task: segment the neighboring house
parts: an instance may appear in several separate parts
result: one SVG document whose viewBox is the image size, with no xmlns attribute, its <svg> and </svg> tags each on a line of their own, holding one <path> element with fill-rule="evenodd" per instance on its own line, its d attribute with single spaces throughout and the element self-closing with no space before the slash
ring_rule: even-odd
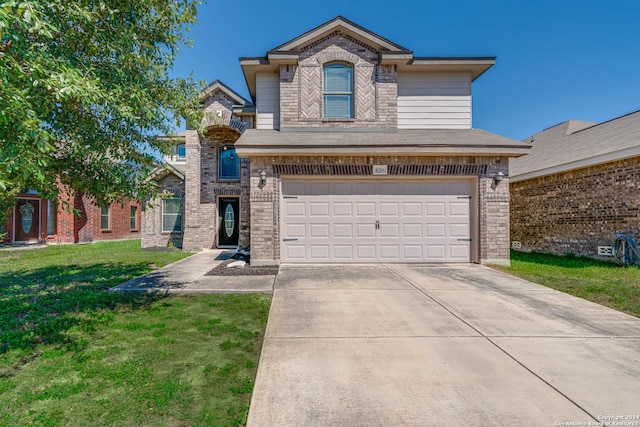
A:
<svg viewBox="0 0 640 427">
<path fill-rule="evenodd" d="M 4 226 L 6 234 L 4 241 L 10 244 L 48 243 L 54 244 L 90 242 L 101 240 L 107 240 L 133 238 L 140 238 L 141 209 L 139 203 L 133 202 L 122 204 L 114 203 L 98 206 L 87 196 L 63 193 L 57 201 L 52 201 L 42 198 L 36 191 L 28 191 L 18 195 L 16 205 L 11 209 Z M 81 215 L 75 215 L 71 210 L 78 210 Z"/>
<path fill-rule="evenodd" d="M 206 132 L 200 136 L 196 130 L 187 130 L 174 155 L 156 179 L 175 196 L 171 199 L 155 200 L 144 216 L 143 246 L 165 245 L 171 241 L 189 251 L 213 247 L 251 246 L 252 264 L 308 262 L 509 262 L 509 158 L 527 154 L 530 145 L 472 128 L 471 83 L 495 63 L 494 57 L 415 57 L 412 52 L 339 16 L 332 20 L 257 57 L 239 59 L 253 103 L 245 99 L 217 81 L 203 92 Z M 185 161 L 177 162 L 182 152 Z"/>
<path fill-rule="evenodd" d="M 533 146 L 529 155 L 512 161 L 510 185 L 511 199 L 511 238 L 516 247 L 520 247 L 524 250 L 557 253 L 570 253 L 593 256 L 598 256 L 598 246 L 611 246 L 615 232 L 631 233 L 637 241 L 640 235 L 640 110 L 602 123 L 595 123 L 570 120 L 549 128 L 524 140 Z"/>
</svg>

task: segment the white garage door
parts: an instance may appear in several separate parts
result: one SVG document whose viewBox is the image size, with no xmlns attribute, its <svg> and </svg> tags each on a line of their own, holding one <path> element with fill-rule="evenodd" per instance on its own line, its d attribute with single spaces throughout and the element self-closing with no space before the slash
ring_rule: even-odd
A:
<svg viewBox="0 0 640 427">
<path fill-rule="evenodd" d="M 438 180 L 425 181 L 413 180 L 402 181 L 382 180 L 295 180 L 283 179 L 282 184 L 282 235 L 281 258 L 285 262 L 471 262 L 470 210 L 471 180 L 442 181 Z"/>
</svg>

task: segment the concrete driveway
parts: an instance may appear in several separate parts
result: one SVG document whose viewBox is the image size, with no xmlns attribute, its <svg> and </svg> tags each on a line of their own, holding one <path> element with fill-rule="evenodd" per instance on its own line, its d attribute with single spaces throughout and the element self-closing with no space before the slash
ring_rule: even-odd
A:
<svg viewBox="0 0 640 427">
<path fill-rule="evenodd" d="M 248 426 L 392 426 L 396 425 L 481 426 L 521 426 L 598 425 L 615 419 L 639 426 L 640 408 L 640 319 L 497 272 L 479 265 L 413 266 L 409 265 L 311 266 L 282 266 L 278 275 L 248 421 Z"/>
</svg>

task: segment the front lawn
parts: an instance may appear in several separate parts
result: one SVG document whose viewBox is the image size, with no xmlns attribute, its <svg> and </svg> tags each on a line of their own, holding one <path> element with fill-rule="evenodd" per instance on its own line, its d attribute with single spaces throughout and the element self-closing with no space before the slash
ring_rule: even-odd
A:
<svg viewBox="0 0 640 427">
<path fill-rule="evenodd" d="M 561 256 L 546 254 L 511 251 L 511 267 L 493 267 L 500 270 L 521 278 L 624 312 L 640 318 L 640 268 L 636 266 L 624 267 L 611 263 L 595 260 L 590 258 L 567 255 Z"/>
<path fill-rule="evenodd" d="M 140 249 L 138 240 L 80 245 L 53 246 L 42 249 L 19 251 L 0 251 L 0 426 L 9 425 L 241 425 L 245 422 L 270 301 L 267 295 L 235 295 L 163 296 L 114 294 L 105 291 L 110 287 L 189 255 L 181 252 L 147 252 Z"/>
</svg>

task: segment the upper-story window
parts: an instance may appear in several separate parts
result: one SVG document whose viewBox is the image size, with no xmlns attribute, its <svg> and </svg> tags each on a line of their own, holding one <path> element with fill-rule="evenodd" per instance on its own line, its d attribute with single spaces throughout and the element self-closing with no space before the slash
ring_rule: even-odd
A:
<svg viewBox="0 0 640 427">
<path fill-rule="evenodd" d="M 224 146 L 220 148 L 219 157 L 218 178 L 221 180 L 240 180 L 240 160 L 236 153 L 234 146 Z"/>
<path fill-rule="evenodd" d="M 346 119 L 353 118 L 353 67 L 340 63 L 333 63 L 328 65 L 324 66 L 323 73 L 323 118 L 328 119 Z"/>
<path fill-rule="evenodd" d="M 177 159 L 185 159 L 186 157 L 186 148 L 185 144 L 180 144 L 176 145 L 175 153 Z"/>
</svg>

